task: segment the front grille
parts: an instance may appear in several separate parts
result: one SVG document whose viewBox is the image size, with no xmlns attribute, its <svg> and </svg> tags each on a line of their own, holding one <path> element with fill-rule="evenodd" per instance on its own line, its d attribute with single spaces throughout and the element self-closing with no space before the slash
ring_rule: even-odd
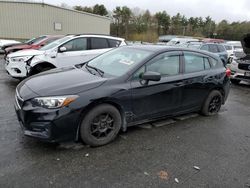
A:
<svg viewBox="0 0 250 188">
<path fill-rule="evenodd" d="M 24 101 L 20 96 L 17 90 L 16 89 L 15 99 L 18 106 L 20 109 L 23 105 Z"/>
<path fill-rule="evenodd" d="M 7 56 L 5 60 L 6 64 L 7 66 L 9 63 L 10 58 L 8 57 Z"/>
<path fill-rule="evenodd" d="M 239 63 L 238 68 L 242 70 L 245 70 L 250 71 L 250 63 Z"/>
</svg>

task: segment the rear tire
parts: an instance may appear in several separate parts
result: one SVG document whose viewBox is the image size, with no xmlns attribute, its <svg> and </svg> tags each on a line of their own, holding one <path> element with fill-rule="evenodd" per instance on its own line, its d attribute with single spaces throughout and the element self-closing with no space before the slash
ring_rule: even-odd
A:
<svg viewBox="0 0 250 188">
<path fill-rule="evenodd" d="M 223 98 L 221 92 L 217 90 L 213 90 L 208 96 L 203 105 L 201 110 L 201 114 L 206 116 L 210 116 L 214 115 L 218 113 L 221 107 Z"/>
<path fill-rule="evenodd" d="M 240 82 L 240 80 L 232 79 L 230 79 L 231 83 L 236 84 L 234 85 L 238 85 Z"/>
<path fill-rule="evenodd" d="M 109 143 L 116 138 L 117 134 L 118 134 L 122 124 L 122 121 L 121 116 L 119 112 L 114 106 L 107 104 L 102 104 L 100 105 L 95 107 L 87 113 L 81 124 L 80 131 L 80 135 L 82 140 L 87 144 L 94 147 L 99 146 L 101 146 Z"/>
</svg>

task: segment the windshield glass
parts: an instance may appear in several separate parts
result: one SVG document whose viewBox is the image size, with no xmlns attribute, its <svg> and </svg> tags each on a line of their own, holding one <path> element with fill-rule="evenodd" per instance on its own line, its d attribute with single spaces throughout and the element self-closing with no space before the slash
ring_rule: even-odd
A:
<svg viewBox="0 0 250 188">
<path fill-rule="evenodd" d="M 65 42 L 71 38 L 72 37 L 67 36 L 69 37 L 65 37 L 54 41 L 50 43 L 39 49 L 39 50 L 43 51 L 54 48 L 55 47 L 59 45 L 64 42 Z"/>
<path fill-rule="evenodd" d="M 240 46 L 234 46 L 234 49 L 242 49 L 242 47 Z"/>
<path fill-rule="evenodd" d="M 27 44 L 32 44 L 35 39 L 36 38 L 32 38 L 26 41 L 24 42 Z"/>
<path fill-rule="evenodd" d="M 89 67 L 90 66 L 95 67 L 105 72 L 103 73 L 106 74 L 117 77 L 123 75 L 133 67 L 135 66 L 146 58 L 150 56 L 153 52 L 148 51 L 140 49 L 130 48 L 125 47 L 127 48 L 117 48 L 106 53 L 88 62 Z"/>
<path fill-rule="evenodd" d="M 31 44 L 38 44 L 38 43 L 46 38 L 46 36 L 42 36 L 35 38 L 28 41 L 26 43 L 30 45 Z"/>
</svg>

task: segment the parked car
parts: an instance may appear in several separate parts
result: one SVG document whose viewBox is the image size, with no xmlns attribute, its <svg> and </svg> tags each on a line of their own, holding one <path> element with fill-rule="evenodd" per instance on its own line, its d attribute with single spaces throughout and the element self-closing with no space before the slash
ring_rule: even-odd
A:
<svg viewBox="0 0 250 188">
<path fill-rule="evenodd" d="M 242 51 L 235 51 L 231 62 L 228 66 L 230 69 L 232 73 L 231 76 L 231 82 L 234 84 L 239 84 L 241 80 L 242 81 L 245 81 L 250 82 L 250 55 L 249 57 L 250 51 L 249 45 L 250 43 L 250 34 L 248 34 L 244 36 L 241 43 L 242 43 L 243 48 L 244 52 Z"/>
<path fill-rule="evenodd" d="M 210 52 L 215 54 L 219 56 L 224 64 L 225 66 L 227 63 L 228 59 L 228 55 L 226 50 L 224 46 L 220 44 L 214 43 L 203 43 L 199 45 L 196 45 L 196 48 L 201 50 Z M 190 48 L 192 48 L 191 46 Z"/>
<path fill-rule="evenodd" d="M 234 55 L 234 52 L 243 52 L 243 49 L 241 43 L 238 41 L 230 41 L 228 42 L 224 44 L 223 44 L 227 51 L 228 55 L 228 62 L 231 63 Z"/>
<path fill-rule="evenodd" d="M 46 36 L 40 36 L 37 38 L 32 38 L 22 43 L 18 43 L 14 44 L 16 43 L 10 44 L 6 44 L 2 46 L 2 51 L 3 49 L 5 54 L 6 52 L 5 53 L 5 49 L 9 48 L 10 47 L 18 46 L 28 44 L 26 45 L 30 45 L 37 41 L 39 38 L 44 37 Z M 6 58 L 6 53 L 5 55 Z"/>
<path fill-rule="evenodd" d="M 181 45 L 188 42 L 193 41 L 198 42 L 199 40 L 198 39 L 190 38 L 174 38 L 170 40 L 167 44 L 167 45 L 172 46 Z"/>
<path fill-rule="evenodd" d="M 222 43 L 226 42 L 222 39 L 206 38 L 202 40 L 202 42 L 209 43 Z"/>
<path fill-rule="evenodd" d="M 180 46 L 183 47 L 195 49 L 199 49 L 203 43 L 204 42 L 196 41 L 189 41 L 185 43 Z"/>
<path fill-rule="evenodd" d="M 111 142 L 117 135 L 121 128 L 124 132 L 128 126 L 136 125 L 165 118 L 171 116 L 183 114 L 191 112 L 200 112 L 204 115 L 210 116 L 216 114 L 220 109 L 221 105 L 225 103 L 230 89 L 230 70 L 225 68 L 219 57 L 210 53 L 185 48 L 185 49 L 160 46 L 140 45 L 142 46 L 126 46 L 120 47 L 105 53 L 83 64 L 65 68 L 60 68 L 48 71 L 28 78 L 22 82 L 17 86 L 16 93 L 15 107 L 17 115 L 25 135 L 29 136 L 50 142 L 57 142 L 70 139 L 75 140 L 81 139 L 87 144 L 91 146 L 100 146 Z"/>
<path fill-rule="evenodd" d="M 22 79 L 28 76 L 36 74 L 54 68 L 70 66 L 82 63 L 91 59 L 115 47 L 126 45 L 125 39 L 103 35 L 69 35 L 65 37 L 55 41 L 43 47 L 38 50 L 29 50 L 19 51 L 8 55 L 6 59 L 5 68 L 10 75 L 14 78 Z"/>
<path fill-rule="evenodd" d="M 5 49 L 5 54 L 7 55 L 11 53 L 26 49 L 38 49 L 58 39 L 64 37 L 61 35 L 46 35 L 35 38 L 35 39 L 21 45 L 17 45 L 6 48 Z"/>
<path fill-rule="evenodd" d="M 19 43 L 21 42 L 14 40 L 10 40 L 0 39 L 0 54 L 4 54 L 5 52 L 3 47 L 7 45 L 21 44 Z"/>
</svg>

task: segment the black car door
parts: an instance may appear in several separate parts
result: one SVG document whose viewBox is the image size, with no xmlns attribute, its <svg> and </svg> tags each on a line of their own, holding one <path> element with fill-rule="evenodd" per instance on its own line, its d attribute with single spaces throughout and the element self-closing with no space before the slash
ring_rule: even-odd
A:
<svg viewBox="0 0 250 188">
<path fill-rule="evenodd" d="M 161 54 L 157 56 L 147 63 L 134 73 L 133 77 L 131 81 L 132 105 L 132 109 L 134 116 L 134 121 L 140 121 L 155 118 L 176 112 L 180 108 L 181 104 L 181 89 L 179 85 L 182 78 L 180 76 L 180 57 L 183 52 L 177 51 L 173 52 L 166 52 Z M 161 81 L 150 81 L 146 86 L 139 76 L 147 71 L 151 71 L 161 73 Z"/>
<path fill-rule="evenodd" d="M 205 55 L 199 53 L 189 52 L 185 52 L 184 50 L 183 61 L 184 65 L 183 84 L 184 84 L 183 89 L 182 106 L 184 111 L 187 110 L 196 109 L 200 108 L 203 102 L 209 91 L 209 79 L 213 79 L 209 77 L 209 73 L 210 65 L 209 59 L 210 58 Z"/>
</svg>

